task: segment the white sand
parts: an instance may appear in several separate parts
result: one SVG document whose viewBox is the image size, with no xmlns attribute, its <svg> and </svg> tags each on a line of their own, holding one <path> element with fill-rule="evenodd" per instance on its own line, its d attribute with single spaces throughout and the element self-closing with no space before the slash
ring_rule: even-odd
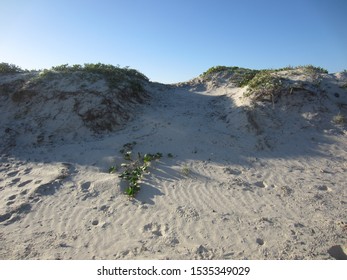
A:
<svg viewBox="0 0 347 280">
<path fill-rule="evenodd" d="M 79 136 L 66 143 L 54 142 L 31 146 L 23 134 L 16 146 L 3 146 L 0 165 L 0 259 L 333 259 L 340 249 L 345 250 L 347 228 L 346 209 L 347 153 L 346 124 L 335 124 L 331 119 L 341 111 L 346 117 L 347 90 L 340 87 L 347 79 L 345 74 L 326 75 L 321 85 L 326 92 L 323 97 L 307 96 L 298 92 L 281 99 L 277 104 L 263 103 L 252 110 L 243 95 L 245 89 L 221 82 L 206 82 L 200 85 L 196 80 L 185 84 L 170 86 L 149 83 L 150 103 L 137 107 L 138 113 L 121 130 L 98 139 L 87 136 L 86 127 L 76 128 L 77 119 L 67 120 L 66 129 L 75 130 Z M 118 177 L 119 173 L 109 174 L 108 167 L 124 162 L 120 151 L 125 143 L 137 141 L 132 153 L 163 153 L 163 157 L 151 165 L 150 174 L 145 176 L 137 197 L 131 200 L 123 193 L 125 184 Z M 58 133 L 52 121 L 37 128 L 41 133 Z M 50 103 L 46 110 L 55 111 L 58 105 Z M 8 137 L 2 125 L 2 139 Z M 301 76 L 292 76 L 293 81 Z"/>
</svg>

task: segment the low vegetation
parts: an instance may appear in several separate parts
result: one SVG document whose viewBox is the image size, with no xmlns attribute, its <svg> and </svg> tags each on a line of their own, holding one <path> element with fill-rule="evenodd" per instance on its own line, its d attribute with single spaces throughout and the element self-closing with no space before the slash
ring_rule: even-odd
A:
<svg viewBox="0 0 347 280">
<path fill-rule="evenodd" d="M 346 124 L 347 122 L 346 117 L 340 113 L 338 114 L 337 115 L 333 117 L 333 122 L 336 124 Z"/>
<path fill-rule="evenodd" d="M 308 75 L 312 80 L 312 85 L 319 89 L 321 80 L 321 74 L 326 74 L 329 72 L 327 70 L 320 67 L 316 67 L 312 65 L 307 65 L 305 66 L 292 67 L 290 66 L 274 70 L 261 70 L 250 80 L 246 84 L 248 87 L 245 95 L 251 97 L 254 101 L 261 100 L 269 100 L 273 102 L 277 96 L 284 92 L 289 92 L 289 93 L 293 91 L 293 86 L 285 82 L 285 78 L 281 77 L 277 72 L 284 71 L 300 71 L 304 74 Z M 309 90 L 299 83 L 300 84 L 295 85 L 295 89 L 298 90 L 299 89 L 308 91 Z"/>
<path fill-rule="evenodd" d="M 227 79 L 231 82 L 235 83 L 238 87 L 243 87 L 248 86 L 245 96 L 249 97 L 254 101 L 266 101 L 266 100 L 274 102 L 275 98 L 280 94 L 284 92 L 291 92 L 290 86 L 286 83 L 284 78 L 277 74 L 278 72 L 285 71 L 295 71 L 296 74 L 305 74 L 309 76 L 312 81 L 312 84 L 317 88 L 319 88 L 322 74 L 328 74 L 327 70 L 320 67 L 316 67 L 312 65 L 296 66 L 289 66 L 277 69 L 272 69 L 256 70 L 238 67 L 216 66 L 209 69 L 201 75 L 202 78 L 207 79 L 212 79 L 211 74 L 220 74 L 224 77 L 228 74 Z M 297 89 L 301 88 L 299 84 L 296 88 Z"/>
<path fill-rule="evenodd" d="M 186 165 L 182 166 L 182 167 L 181 171 L 184 176 L 189 176 L 191 172 L 190 168 Z"/>
<path fill-rule="evenodd" d="M 54 75 L 58 73 L 68 74 L 75 73 L 79 73 L 85 75 L 89 73 L 102 76 L 106 79 L 110 88 L 116 88 L 119 86 L 121 86 L 124 81 L 128 82 L 130 87 L 135 91 L 139 92 L 144 91 L 141 81 L 150 81 L 145 75 L 138 71 L 134 69 L 127 67 L 122 68 L 118 66 L 114 66 L 110 64 L 95 63 L 87 63 L 83 65 L 76 64 L 72 65 L 64 64 L 53 67 L 49 69 L 44 69 L 40 72 L 39 76 L 33 78 L 31 82 L 39 82 L 51 75 Z M 2 62 L 4 63 L 0 63 L 0 74 L 6 74 L 28 72 L 28 70 L 24 70 L 17 66 L 13 64 L 6 63 Z"/>
<path fill-rule="evenodd" d="M 317 67 L 312 65 L 307 65 L 303 66 L 299 66 L 296 68 L 303 68 L 307 73 L 314 74 L 328 74 L 328 70 L 325 69 L 321 67 Z"/>
<path fill-rule="evenodd" d="M 212 74 L 221 73 L 229 74 L 230 76 L 230 81 L 234 82 L 238 86 L 240 87 L 246 85 L 250 79 L 251 80 L 259 71 L 260 70 L 256 70 L 245 68 L 234 66 L 230 67 L 224 66 L 214 66 L 216 67 L 212 67 L 205 72 L 200 76 L 203 78 L 208 79 Z"/>
<path fill-rule="evenodd" d="M 282 78 L 275 75 L 272 71 L 268 70 L 264 70 L 259 72 L 247 83 L 248 87 L 247 92 L 246 90 L 245 96 L 251 97 L 255 101 L 269 99 L 273 101 L 276 95 L 280 93 L 283 88 L 283 83 Z"/>
<path fill-rule="evenodd" d="M 24 70 L 17 66 L 16 65 L 2 62 L 1 64 L 0 62 L 0 73 L 6 74 L 15 73 L 19 73 L 24 72 Z"/>
<path fill-rule="evenodd" d="M 115 88 L 122 84 L 125 81 L 129 82 L 133 90 L 138 91 L 143 91 L 141 81 L 147 81 L 149 80 L 145 75 L 138 71 L 134 69 L 127 67 L 122 68 L 118 66 L 114 66 L 109 64 L 96 63 L 96 64 L 91 63 L 87 63 L 83 65 L 75 64 L 71 66 L 67 64 L 63 64 L 58 66 L 55 66 L 50 69 L 46 69 L 42 71 L 40 77 L 43 78 L 49 75 L 57 73 L 77 73 L 86 74 L 90 73 L 102 76 L 106 79 L 108 83 L 111 88 Z"/>
<path fill-rule="evenodd" d="M 234 69 L 238 69 L 238 67 L 234 67 L 220 66 L 215 66 L 210 68 L 201 75 L 203 77 L 205 77 L 209 75 L 214 73 L 218 73 L 224 71 L 228 71 L 230 72 L 236 70 Z"/>
<path fill-rule="evenodd" d="M 251 86 L 251 90 L 246 94 L 251 95 L 251 92 L 255 92 L 255 88 L 259 86 L 262 82 L 266 82 L 268 84 L 261 87 L 260 91 L 264 93 L 264 88 L 268 88 L 265 91 L 267 93 L 271 92 L 274 87 L 275 89 L 280 81 L 276 79 L 274 74 L 281 71 L 296 70 L 302 70 L 306 74 L 312 77 L 316 81 L 320 74 L 328 74 L 327 70 L 320 67 L 316 67 L 312 65 L 307 65 L 303 66 L 296 66 L 298 67 L 288 66 L 283 68 L 275 69 L 269 69 L 257 70 L 233 66 L 231 67 L 223 66 L 219 66 L 211 67 L 200 76 L 206 79 L 210 79 L 212 74 L 230 74 L 229 81 L 234 82 L 238 87 Z"/>
<path fill-rule="evenodd" d="M 132 150 L 136 143 L 137 142 L 131 142 L 123 145 L 123 149 L 120 150 L 123 156 L 123 158 L 127 162 L 122 163 L 120 167 L 121 171 L 119 177 L 127 182 L 127 186 L 125 192 L 129 197 L 133 197 L 137 194 L 140 189 L 140 182 L 144 175 L 149 173 L 148 169 L 152 161 L 159 160 L 163 155 L 159 152 L 154 154 L 148 153 L 143 155 L 139 152 L 135 157 Z M 118 171 L 118 167 L 112 165 L 109 169 L 109 173 L 114 173 Z"/>
</svg>

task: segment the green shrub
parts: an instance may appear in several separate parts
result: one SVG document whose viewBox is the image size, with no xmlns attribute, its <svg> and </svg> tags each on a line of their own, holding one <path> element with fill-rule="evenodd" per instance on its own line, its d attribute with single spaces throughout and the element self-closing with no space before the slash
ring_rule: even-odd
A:
<svg viewBox="0 0 347 280">
<path fill-rule="evenodd" d="M 24 70 L 23 70 L 19 67 L 13 64 L 6 63 L 2 62 L 1 64 L 0 62 L 0 73 L 8 74 L 11 73 L 17 73 L 24 72 Z"/>
<path fill-rule="evenodd" d="M 237 84 L 239 87 L 243 87 L 249 84 L 249 82 L 261 71 L 259 70 L 245 69 L 245 71 L 243 72 L 239 81 Z"/>
<path fill-rule="evenodd" d="M 158 160 L 162 157 L 162 153 L 150 154 L 145 154 L 143 157 L 139 152 L 137 160 L 132 160 L 130 156 L 128 157 L 125 155 L 131 155 L 131 151 L 127 151 L 124 155 L 124 159 L 125 159 L 131 162 L 127 163 L 121 163 L 121 167 L 126 169 L 118 176 L 129 183 L 124 192 L 131 197 L 134 197 L 140 189 L 140 181 L 144 174 L 148 173 L 148 169 L 150 162 L 154 160 Z"/>
<path fill-rule="evenodd" d="M 282 83 L 282 79 L 274 75 L 273 71 L 269 70 L 262 70 L 255 75 L 253 79 L 248 82 L 248 88 L 245 95 L 250 97 L 254 100 L 260 100 L 269 99 L 273 100 L 275 96 L 279 94 L 279 93 L 283 87 Z"/>
<path fill-rule="evenodd" d="M 128 162 L 121 164 L 122 171 L 119 177 L 127 182 L 128 184 L 124 192 L 130 197 L 134 197 L 140 189 L 140 181 L 146 172 L 148 174 L 148 168 L 151 162 L 151 161 L 158 160 L 162 157 L 162 153 L 158 153 L 152 154 L 149 153 L 142 156 L 140 152 L 137 155 L 137 159 L 132 158 L 132 151 L 134 147 L 137 143 L 135 141 L 124 144 L 122 149 L 119 151 L 123 154 L 123 158 Z M 112 166 L 109 169 L 109 173 L 113 173 L 118 170 Z"/>
</svg>

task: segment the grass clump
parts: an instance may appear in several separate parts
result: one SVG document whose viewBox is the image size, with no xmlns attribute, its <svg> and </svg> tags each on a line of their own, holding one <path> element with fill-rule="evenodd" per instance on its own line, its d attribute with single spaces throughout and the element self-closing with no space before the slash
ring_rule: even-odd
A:
<svg viewBox="0 0 347 280">
<path fill-rule="evenodd" d="M 191 172 L 190 168 L 186 165 L 184 165 L 181 170 L 182 174 L 185 176 L 189 176 Z"/>
<path fill-rule="evenodd" d="M 110 174 L 115 173 L 117 170 L 118 169 L 117 166 L 111 166 L 108 171 Z"/>
<path fill-rule="evenodd" d="M 347 121 L 345 116 L 340 113 L 338 114 L 337 115 L 333 117 L 333 122 L 336 124 L 346 124 Z"/>
<path fill-rule="evenodd" d="M 16 65 L 2 62 L 1 64 L 0 62 L 0 73 L 6 74 L 15 73 L 19 73 L 24 72 L 24 70 L 17 66 Z"/>
</svg>

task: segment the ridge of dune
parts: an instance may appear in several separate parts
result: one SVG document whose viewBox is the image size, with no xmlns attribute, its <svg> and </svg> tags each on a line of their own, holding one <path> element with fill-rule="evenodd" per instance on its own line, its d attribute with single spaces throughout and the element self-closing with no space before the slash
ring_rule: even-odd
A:
<svg viewBox="0 0 347 280">
<path fill-rule="evenodd" d="M 0 259 L 342 259 L 346 258 L 346 208 L 347 134 L 345 118 L 347 111 L 347 76 L 345 72 L 330 74 L 318 72 L 308 72 L 306 68 L 287 69 L 270 73 L 264 78 L 281 82 L 274 92 L 261 85 L 250 91 L 250 85 L 241 87 L 243 69 L 229 68 L 203 75 L 187 82 L 169 85 L 140 80 L 141 87 L 125 80 L 115 89 L 100 75 L 58 72 L 38 83 L 39 73 L 21 73 L 0 75 L 1 121 L 0 198 L 3 203 L 0 208 Z M 163 157 L 149 167 L 150 173 L 142 179 L 140 192 L 131 201 L 124 193 L 124 183 L 117 175 L 108 173 L 109 166 L 120 166 L 124 159 L 120 151 L 126 143 L 133 143 L 133 154 L 162 152 Z"/>
</svg>

